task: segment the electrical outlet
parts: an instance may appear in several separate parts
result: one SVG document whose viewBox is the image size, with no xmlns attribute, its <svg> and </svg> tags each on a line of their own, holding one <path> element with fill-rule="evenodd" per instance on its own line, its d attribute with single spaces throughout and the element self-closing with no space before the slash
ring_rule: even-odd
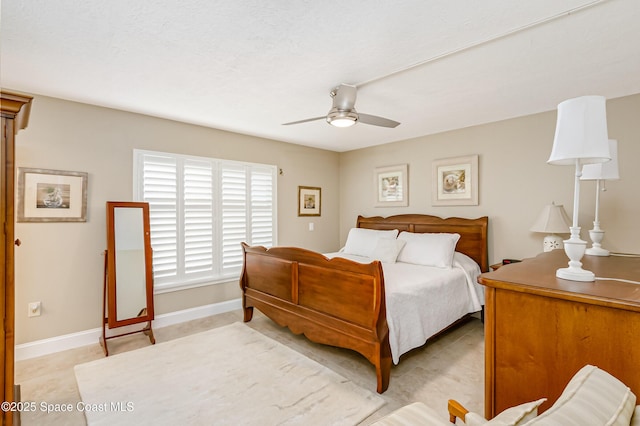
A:
<svg viewBox="0 0 640 426">
<path fill-rule="evenodd" d="M 31 317 L 40 316 L 41 314 L 41 302 L 37 301 L 39 302 L 32 302 L 28 304 L 28 316 Z"/>
</svg>

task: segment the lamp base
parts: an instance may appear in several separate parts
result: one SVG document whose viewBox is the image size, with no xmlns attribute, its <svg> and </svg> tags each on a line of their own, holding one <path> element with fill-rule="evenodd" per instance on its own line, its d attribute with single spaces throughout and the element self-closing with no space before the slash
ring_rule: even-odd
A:
<svg viewBox="0 0 640 426">
<path fill-rule="evenodd" d="M 604 230 L 600 229 L 599 222 L 594 220 L 594 228 L 588 232 L 593 243 L 591 248 L 586 249 L 586 255 L 605 256 L 609 256 L 611 252 L 601 247 L 601 242 L 604 236 Z"/>
<path fill-rule="evenodd" d="M 580 227 L 570 227 L 571 235 L 570 239 L 564 241 L 564 246 L 565 252 L 570 259 L 568 268 L 561 268 L 556 271 L 556 277 L 569 280 L 575 281 L 590 282 L 595 281 L 595 274 L 589 271 L 582 269 L 582 264 L 580 261 L 585 252 L 587 242 L 580 239 Z"/>
<path fill-rule="evenodd" d="M 545 236 L 545 237 L 543 241 L 543 252 L 547 252 L 551 251 L 555 249 L 562 249 L 563 247 L 562 243 L 562 239 L 559 235 L 552 234 Z"/>
<path fill-rule="evenodd" d="M 606 249 L 604 249 L 600 247 L 595 247 L 595 243 L 593 247 L 586 249 L 585 254 L 589 255 L 598 256 L 610 256 L 610 251 Z"/>
<path fill-rule="evenodd" d="M 580 267 L 576 268 L 569 267 L 567 268 L 561 268 L 556 271 L 556 277 L 563 279 L 575 281 L 590 282 L 595 281 L 595 275 L 593 272 L 585 270 Z"/>
</svg>

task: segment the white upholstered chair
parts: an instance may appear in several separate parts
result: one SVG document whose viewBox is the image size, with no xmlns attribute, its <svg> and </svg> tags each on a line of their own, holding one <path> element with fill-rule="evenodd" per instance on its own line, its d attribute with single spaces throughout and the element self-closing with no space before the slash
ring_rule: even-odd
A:
<svg viewBox="0 0 640 426">
<path fill-rule="evenodd" d="M 437 414 L 423 403 L 417 402 L 403 407 L 374 423 L 377 426 L 408 426 L 419 425 L 450 426 L 459 418 L 466 426 L 496 426 L 602 426 L 606 425 L 615 426 L 640 426 L 640 405 L 636 407 L 636 397 L 630 389 L 619 380 L 605 371 L 591 365 L 587 365 L 577 372 L 570 381 L 557 401 L 546 411 L 538 416 L 537 407 L 547 399 L 543 399 L 526 403 L 505 410 L 489 421 L 477 413 L 470 412 L 454 400 L 449 400 L 450 423 L 440 419 Z"/>
</svg>

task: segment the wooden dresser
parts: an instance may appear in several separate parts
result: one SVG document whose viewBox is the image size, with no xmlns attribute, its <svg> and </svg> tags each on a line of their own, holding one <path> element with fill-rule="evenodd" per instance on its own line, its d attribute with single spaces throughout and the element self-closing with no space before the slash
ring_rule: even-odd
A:
<svg viewBox="0 0 640 426">
<path fill-rule="evenodd" d="M 0 89 L 0 110 L 1 124 L 0 153 L 0 320 L 2 324 L 0 328 L 0 358 L 3 366 L 0 371 L 0 401 L 14 401 L 14 340 L 15 298 L 14 267 L 14 244 L 19 245 L 19 240 L 14 240 L 14 206 L 15 194 L 14 190 L 15 164 L 15 136 L 17 131 L 27 126 L 31 107 L 32 97 L 7 91 Z M 9 426 L 13 424 L 14 414 L 19 420 L 19 413 L 10 411 L 0 411 L 0 426 Z"/>
<path fill-rule="evenodd" d="M 586 364 L 595 365 L 611 373 L 629 386 L 636 395 L 640 395 L 640 285 L 620 281 L 598 280 L 586 283 L 555 278 L 556 269 L 567 266 L 568 260 L 563 250 L 555 250 L 521 262 L 504 266 L 493 272 L 482 274 L 478 281 L 486 287 L 485 318 L 485 416 L 490 419 L 508 407 L 545 397 L 549 399 L 540 408 L 540 412 L 546 410 L 557 399 L 572 376 Z M 597 277 L 640 281 L 640 257 L 611 257 L 583 256 L 583 269 L 593 271 Z"/>
</svg>

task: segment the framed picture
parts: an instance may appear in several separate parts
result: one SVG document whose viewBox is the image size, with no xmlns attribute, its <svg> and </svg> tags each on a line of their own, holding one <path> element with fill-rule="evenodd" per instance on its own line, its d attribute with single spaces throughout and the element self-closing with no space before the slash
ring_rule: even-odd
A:
<svg viewBox="0 0 640 426">
<path fill-rule="evenodd" d="M 375 189 L 375 207 L 408 206 L 408 168 L 407 164 L 394 166 L 378 167 L 375 170 L 374 177 L 375 181 L 374 185 Z"/>
<path fill-rule="evenodd" d="M 299 205 L 298 216 L 321 216 L 321 188 L 315 187 L 299 186 L 298 205 Z"/>
<path fill-rule="evenodd" d="M 84 172 L 79 172 L 26 168 L 18 168 L 18 201 L 17 222 L 86 222 L 87 200 L 87 186 L 88 174 Z"/>
<path fill-rule="evenodd" d="M 478 155 L 467 156 L 443 159 L 434 161 L 432 167 L 432 205 L 437 206 L 466 205 L 478 205 Z"/>
</svg>

